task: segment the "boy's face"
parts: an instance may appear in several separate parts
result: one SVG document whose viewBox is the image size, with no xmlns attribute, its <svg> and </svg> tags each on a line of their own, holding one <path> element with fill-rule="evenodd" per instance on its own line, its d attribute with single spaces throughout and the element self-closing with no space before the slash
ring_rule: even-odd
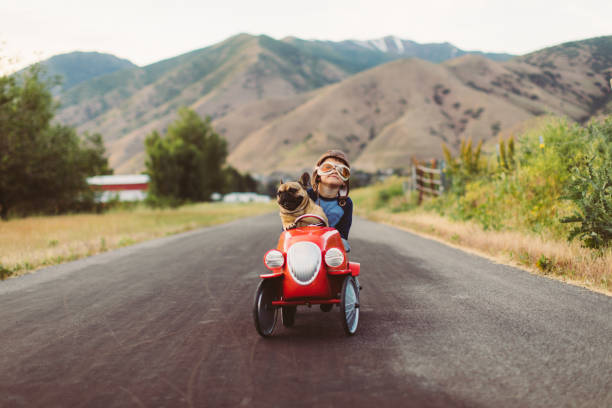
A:
<svg viewBox="0 0 612 408">
<path fill-rule="evenodd" d="M 344 186 L 344 181 L 340 177 L 336 171 L 334 171 L 329 174 L 321 175 L 321 183 L 322 183 L 330 187 L 334 188 L 338 187 L 339 188 Z M 330 163 L 336 165 L 344 165 L 343 162 L 334 158 L 327 158 L 321 165 L 324 163 Z"/>
</svg>

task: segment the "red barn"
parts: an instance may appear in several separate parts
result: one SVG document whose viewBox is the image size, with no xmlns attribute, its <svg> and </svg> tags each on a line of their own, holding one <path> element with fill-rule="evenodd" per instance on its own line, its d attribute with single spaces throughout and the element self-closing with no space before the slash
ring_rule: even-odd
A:
<svg viewBox="0 0 612 408">
<path fill-rule="evenodd" d="M 94 191 L 101 191 L 98 201 L 103 202 L 107 202 L 113 199 L 117 199 L 120 201 L 141 201 L 146 198 L 149 182 L 149 175 L 105 175 L 88 178 L 87 182 Z"/>
</svg>

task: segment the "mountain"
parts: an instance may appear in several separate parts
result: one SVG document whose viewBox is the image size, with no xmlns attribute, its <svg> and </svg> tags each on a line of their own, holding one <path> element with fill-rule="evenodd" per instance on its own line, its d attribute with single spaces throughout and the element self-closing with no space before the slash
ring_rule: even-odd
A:
<svg viewBox="0 0 612 408">
<path fill-rule="evenodd" d="M 337 84 L 331 85 L 319 91 L 306 102 L 265 126 L 249 134 L 232 151 L 229 157 L 230 163 L 240 169 L 264 173 L 286 170 L 296 171 L 310 167 L 319 153 L 332 146 L 341 148 L 349 155 L 357 168 L 368 171 L 374 171 L 379 168 L 408 166 L 412 155 L 427 157 L 439 156 L 441 142 L 457 147 L 462 136 L 474 134 L 484 138 L 493 137 L 502 120 L 511 123 L 528 119 L 530 114 L 507 100 L 485 94 L 466 85 L 447 66 L 417 59 L 405 59 L 392 62 L 355 75 Z"/>
<path fill-rule="evenodd" d="M 362 67 L 359 71 L 379 64 L 400 58 L 409 58 L 414 57 L 433 62 L 441 62 L 464 55 L 481 55 L 489 59 L 497 61 L 506 61 L 512 58 L 512 54 L 496 53 L 486 53 L 479 51 L 465 51 L 447 42 L 443 43 L 432 43 L 422 44 L 392 36 L 388 36 L 383 38 L 365 41 L 349 40 L 340 42 L 322 41 L 307 41 L 292 37 L 283 40 L 297 46 L 306 51 L 318 54 L 325 52 L 331 52 L 350 57 L 355 61 L 356 65 Z M 366 62 L 379 61 L 373 65 Z"/>
<path fill-rule="evenodd" d="M 242 138 L 242 142 L 233 148 L 229 157 L 230 163 L 240 169 L 263 173 L 289 170 L 296 173 L 311 166 L 319 153 L 331 146 L 346 150 L 357 168 L 369 171 L 392 167 L 409 167 L 412 156 L 425 158 L 441 156 L 441 143 L 457 148 L 464 136 L 487 141 L 495 138 L 502 131 L 545 114 L 560 115 L 582 122 L 612 106 L 612 94 L 606 86 L 612 73 L 611 53 L 612 37 L 602 37 L 584 41 L 564 44 L 504 62 L 496 62 L 478 55 L 467 55 L 437 64 L 417 59 L 394 61 L 357 74 L 341 82 L 314 92 L 306 102 Z"/>
<path fill-rule="evenodd" d="M 60 89 L 56 90 L 57 93 L 66 91 L 79 84 L 94 78 L 117 71 L 137 67 L 128 60 L 118 58 L 114 55 L 95 52 L 72 52 L 70 53 L 57 55 L 39 63 L 46 68 L 46 76 L 51 77 L 58 76 L 61 81 Z"/>
<path fill-rule="evenodd" d="M 135 167 L 121 167 L 136 155 L 142 156 L 144 137 L 154 129 L 164 130 L 175 117 L 177 108 L 184 105 L 189 106 L 202 115 L 220 118 L 233 111 L 252 102 L 276 98 L 285 98 L 312 90 L 348 77 L 350 73 L 326 59 L 302 54 L 294 47 L 266 36 L 257 37 L 241 34 L 215 45 L 141 68 L 120 71 L 94 79 L 72 89 L 61 96 L 62 106 L 57 118 L 62 122 L 78 126 L 80 130 L 88 130 L 100 132 L 104 135 L 110 152 L 110 163 L 120 171 L 135 171 L 143 162 L 136 162 Z"/>
<path fill-rule="evenodd" d="M 505 98 L 535 115 L 550 113 L 567 116 L 575 121 L 584 122 L 597 113 L 610 99 L 609 78 L 612 73 L 612 35 L 582 41 L 566 43 L 538 51 L 513 59 L 502 64 L 493 64 L 483 60 L 476 61 L 458 60 L 449 62 L 457 76 L 466 84 L 485 93 Z"/>
<path fill-rule="evenodd" d="M 254 172 L 295 171 L 309 167 L 322 150 L 332 147 L 345 148 L 356 165 L 368 170 L 384 167 L 407 167 L 412 155 L 424 157 L 439 156 L 441 141 L 455 147 L 463 136 L 489 140 L 502 130 L 545 113 L 560 114 L 581 122 L 610 108 L 610 99 L 605 78 L 611 71 L 609 48 L 612 36 L 561 45 L 509 60 L 503 55 L 485 57 L 483 53 L 466 53 L 449 44 L 436 44 L 432 47 L 390 37 L 370 42 L 346 41 L 341 42 L 307 41 L 291 37 L 279 41 L 269 37 L 240 34 L 217 44 L 144 67 L 132 67 L 96 77 L 73 87 L 60 95 L 62 106 L 57 117 L 60 122 L 104 134 L 112 165 L 118 173 L 142 171 L 144 161 L 143 140 L 154 128 L 163 132 L 174 118 L 177 108 L 184 105 L 213 118 L 213 126 L 229 140 L 229 162 L 237 168 Z M 418 55 L 424 58 L 404 59 L 408 55 Z"/>
</svg>

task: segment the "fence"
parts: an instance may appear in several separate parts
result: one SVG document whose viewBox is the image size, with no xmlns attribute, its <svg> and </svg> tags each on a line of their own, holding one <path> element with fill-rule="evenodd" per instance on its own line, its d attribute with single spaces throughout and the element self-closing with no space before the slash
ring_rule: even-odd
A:
<svg viewBox="0 0 612 408">
<path fill-rule="evenodd" d="M 445 164 L 444 160 L 432 159 L 428 161 L 422 161 L 420 162 L 413 158 L 411 185 L 411 191 L 415 190 L 419 191 L 418 203 L 421 204 L 424 195 L 435 196 L 439 196 L 445 191 L 447 184 L 447 180 L 445 176 Z"/>
</svg>

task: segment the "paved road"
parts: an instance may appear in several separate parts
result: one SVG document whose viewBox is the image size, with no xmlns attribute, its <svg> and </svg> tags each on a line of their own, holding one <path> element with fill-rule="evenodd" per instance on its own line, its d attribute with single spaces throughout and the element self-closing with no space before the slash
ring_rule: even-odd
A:
<svg viewBox="0 0 612 408">
<path fill-rule="evenodd" d="M 452 407 L 556 407 L 563 406 L 612 407 L 612 298 L 494 263 L 396 229 L 357 219 L 351 233 L 352 259 L 362 263 L 362 313 L 357 336 L 345 337 L 338 310 L 325 314 L 316 309 L 299 308 L 295 328 L 278 328 L 273 339 L 261 339 L 253 327 L 251 307 L 264 252 L 275 245 L 280 230 L 277 215 L 266 215 L 132 246 L 0 283 L 0 407 L 226 407 L 381 407 L 385 406 Z"/>
</svg>

